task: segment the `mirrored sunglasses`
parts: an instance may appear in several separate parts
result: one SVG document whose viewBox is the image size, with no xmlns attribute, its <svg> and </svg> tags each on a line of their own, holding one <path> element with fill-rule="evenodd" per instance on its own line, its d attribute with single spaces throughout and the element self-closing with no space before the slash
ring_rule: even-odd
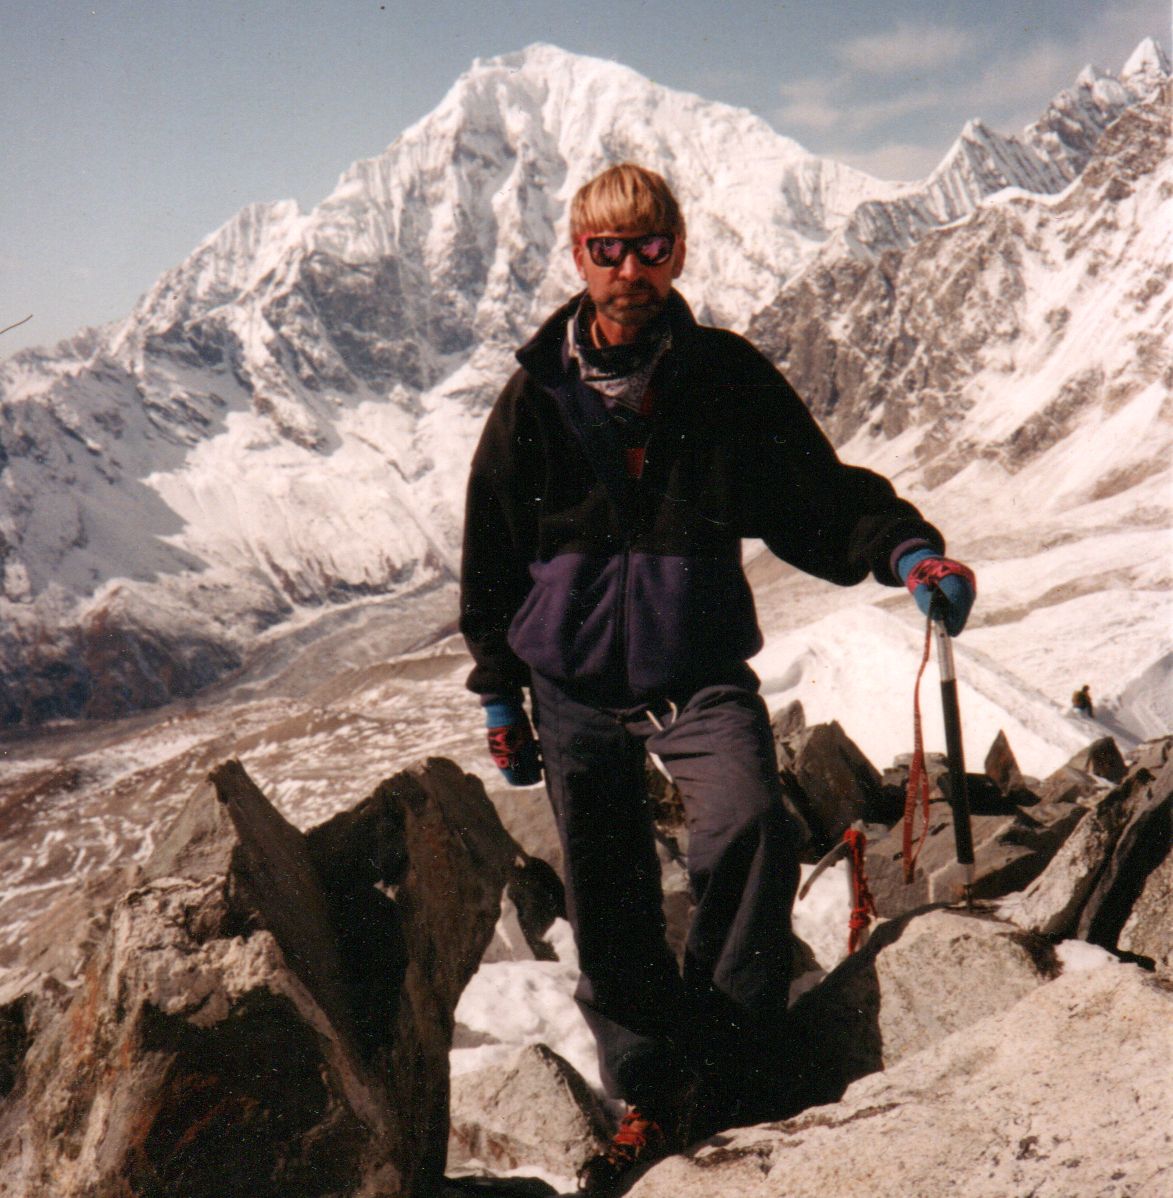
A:
<svg viewBox="0 0 1173 1198">
<path fill-rule="evenodd" d="M 592 262 L 598 267 L 613 268 L 620 266 L 629 253 L 634 252 L 640 264 L 650 267 L 661 265 L 669 259 L 673 251 L 675 239 L 672 233 L 653 233 L 635 237 L 601 236 L 584 236 L 581 240 L 586 247 Z"/>
</svg>

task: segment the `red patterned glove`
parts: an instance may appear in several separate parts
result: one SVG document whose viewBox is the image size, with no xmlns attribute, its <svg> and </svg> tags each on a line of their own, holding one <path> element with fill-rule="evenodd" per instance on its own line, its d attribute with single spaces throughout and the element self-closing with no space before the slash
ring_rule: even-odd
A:
<svg viewBox="0 0 1173 1198">
<path fill-rule="evenodd" d="M 924 614 L 943 619 L 946 629 L 950 636 L 957 636 L 963 630 L 976 596 L 976 579 L 973 571 L 963 564 L 935 553 L 932 549 L 926 547 L 916 549 L 902 555 L 897 564 L 897 572 L 916 600 L 918 607 Z"/>
<path fill-rule="evenodd" d="M 539 747 L 527 715 L 520 704 L 499 701 L 486 704 L 485 710 L 489 751 L 495 763 L 509 783 L 514 786 L 534 785 L 542 780 L 542 770 Z"/>
</svg>

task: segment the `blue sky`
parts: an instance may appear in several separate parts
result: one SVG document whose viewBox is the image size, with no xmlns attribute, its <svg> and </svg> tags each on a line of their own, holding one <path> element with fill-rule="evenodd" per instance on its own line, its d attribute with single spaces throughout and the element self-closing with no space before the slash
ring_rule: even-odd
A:
<svg viewBox="0 0 1173 1198">
<path fill-rule="evenodd" d="M 294 198 L 306 209 L 323 199 L 351 161 L 378 153 L 402 130 L 431 110 L 471 62 L 541 41 L 624 63 L 664 85 L 749 108 L 810 149 L 888 178 L 921 178 L 941 158 L 969 117 L 1016 133 L 1088 62 L 1116 72 L 1145 35 L 1170 45 L 1170 0 L 883 0 L 797 0 L 720 5 L 710 0 L 427 0 L 88 0 L 0 0 L 0 327 L 34 314 L 0 341 L 0 356 L 124 315 L 155 278 L 248 202 Z"/>
</svg>

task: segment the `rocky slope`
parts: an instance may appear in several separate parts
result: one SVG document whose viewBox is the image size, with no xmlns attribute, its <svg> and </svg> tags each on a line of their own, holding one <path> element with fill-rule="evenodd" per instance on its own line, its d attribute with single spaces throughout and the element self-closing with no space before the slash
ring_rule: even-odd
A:
<svg viewBox="0 0 1173 1198">
<path fill-rule="evenodd" d="M 849 459 L 867 462 L 890 474 L 947 533 L 956 554 L 977 565 L 982 591 L 966 642 L 1055 698 L 1088 681 L 1106 701 L 1104 710 L 1134 734 L 1155 735 L 1173 723 L 1167 638 L 1173 577 L 1166 545 L 1170 518 L 1169 462 L 1173 459 L 1173 357 L 1167 333 L 1173 314 L 1173 157 L 1168 115 L 1173 98 L 1167 84 L 1108 126 L 1078 179 L 1053 197 L 1006 192 L 982 203 L 966 218 L 927 234 L 907 249 L 861 256 L 831 245 L 752 322 L 749 331 L 794 381 Z"/>
<path fill-rule="evenodd" d="M 1171 94 L 1167 85 L 1123 114 L 1096 143 L 1078 180 L 1055 196 L 1016 191 L 979 205 L 968 216 L 904 246 L 889 246 L 877 257 L 850 255 L 834 244 L 753 319 L 747 333 L 781 365 L 840 445 L 862 429 L 889 440 L 917 424 L 916 458 L 933 464 L 925 481 L 937 486 L 978 457 L 994 460 L 1014 475 L 1080 428 L 1089 409 L 1116 412 L 1155 387 L 1168 394 L 1172 362 L 1164 334 L 1171 312 L 1169 192 L 1173 185 L 1168 117 Z M 1142 444 L 1118 447 L 1157 469 L 1160 459 Z M 1119 463 L 1108 460 L 1104 476 L 1120 473 Z"/>
<path fill-rule="evenodd" d="M 557 874 L 531 854 L 550 833 L 550 816 L 521 843 L 504 828 L 480 784 L 447 761 L 431 760 L 381 782 L 367 799 L 302 833 L 284 819 L 236 760 L 219 764 L 197 787 L 143 865 L 110 873 L 44 912 L 25 937 L 22 963 L 0 985 L 0 1194 L 34 1198 L 92 1195 L 282 1198 L 454 1198 L 463 1193 L 542 1196 L 565 1190 L 580 1158 L 605 1136 L 611 1116 L 569 1062 L 538 1041 L 449 1080 L 449 1049 L 501 1047 L 502 1023 L 480 1026 L 460 994 L 473 974 L 498 1004 L 519 1002 L 491 974 L 547 962 L 567 950 Z M 794 1092 L 771 1124 L 724 1131 L 657 1165 L 634 1184 L 633 1194 L 768 1196 L 865 1187 L 878 1198 L 963 1185 L 967 1194 L 1159 1195 L 1173 1174 L 1165 1055 L 1171 996 L 1167 874 L 1173 789 L 1173 738 L 1161 738 L 1125 759 L 1102 740 L 1043 782 L 1023 777 L 1004 743 L 970 784 L 979 818 L 976 909 L 911 901 L 907 911 L 878 891 L 882 919 L 862 948 L 843 959 L 844 917 L 834 947 L 795 946 L 809 968 L 790 1011 Z M 880 865 L 895 781 L 877 773 L 836 729 L 804 727 L 791 711 L 776 722 L 788 792 L 811 832 L 806 859 L 849 818 L 869 826 Z M 660 834 L 679 843 L 688 833 L 665 801 Z M 923 855 L 917 872 L 932 889 L 947 880 L 940 866 Z M 1008 870 L 1008 845 L 1025 851 Z M 1094 1104 L 1068 1101 L 1094 1089 Z M 850 774 L 854 787 L 827 784 Z"/>
<path fill-rule="evenodd" d="M 0 722 L 28 724 L 63 715 L 108 716 L 190 694 L 254 659 L 277 631 L 295 631 L 375 597 L 423 606 L 454 570 L 465 465 L 487 404 L 509 368 L 509 351 L 574 284 L 565 252 L 565 205 L 576 187 L 606 162 L 629 156 L 665 166 L 690 215 L 691 265 L 682 289 L 703 317 L 742 328 L 783 279 L 850 275 L 879 253 L 899 252 L 1007 187 L 1050 194 L 1080 172 L 1101 132 L 1169 73 L 1162 51 L 1148 42 L 1117 77 L 1087 72 L 1020 141 L 970 127 L 930 180 L 916 186 L 886 184 L 812 155 L 747 113 L 659 87 L 625 68 L 543 46 L 472 65 L 433 114 L 402 134 L 383 154 L 346 170 L 333 194 L 308 215 L 289 203 L 249 206 L 161 279 L 124 322 L 46 350 L 24 351 L 0 366 L 0 667 Z M 939 419 L 939 398 L 932 388 L 923 401 L 914 391 L 885 429 Z M 1101 240 L 1115 253 L 1111 231 L 1088 225 L 1093 243 L 1075 265 L 1092 269 Z M 834 397 L 816 388 L 815 402 L 829 411 L 854 374 L 836 365 Z M 1116 312 L 1110 338 L 1126 344 L 1137 318 Z M 1004 295 L 972 295 L 996 325 Z M 933 379 L 950 394 L 968 387 L 963 363 L 959 381 Z M 889 296 L 869 288 L 882 322 Z M 844 405 L 870 407 L 875 390 Z M 977 233 L 972 253 L 991 253 Z"/>
</svg>

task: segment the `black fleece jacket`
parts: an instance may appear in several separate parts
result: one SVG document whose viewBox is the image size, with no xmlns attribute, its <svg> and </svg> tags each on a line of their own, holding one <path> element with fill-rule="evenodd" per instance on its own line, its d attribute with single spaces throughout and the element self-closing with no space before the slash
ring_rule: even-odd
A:
<svg viewBox="0 0 1173 1198">
<path fill-rule="evenodd" d="M 468 490 L 461 588 L 461 628 L 476 663 L 467 685 L 485 698 L 515 698 L 532 670 L 606 703 L 670 696 L 736 676 L 762 644 L 751 592 L 741 567 L 741 538 L 761 538 L 779 558 L 840 586 L 858 583 L 870 573 L 882 584 L 896 585 L 894 554 L 918 542 L 944 552 L 943 538 L 880 474 L 842 463 L 798 396 L 772 364 L 743 338 L 729 331 L 699 326 L 675 291 L 667 304 L 673 345 L 657 372 L 642 476 L 636 481 L 625 474 L 620 431 L 597 393 L 580 381 L 566 347 L 566 324 L 581 296 L 557 311 L 518 354 L 520 365 L 491 411 L 473 460 Z"/>
</svg>

